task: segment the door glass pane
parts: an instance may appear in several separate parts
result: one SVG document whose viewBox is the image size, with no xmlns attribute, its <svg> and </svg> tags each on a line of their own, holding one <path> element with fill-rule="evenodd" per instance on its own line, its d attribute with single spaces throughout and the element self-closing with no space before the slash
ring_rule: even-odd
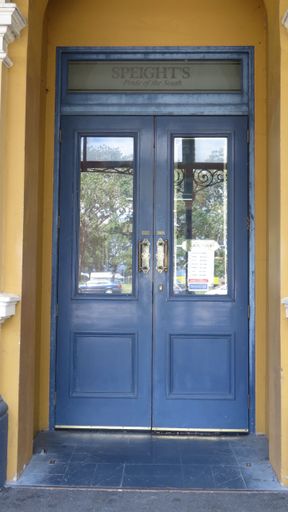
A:
<svg viewBox="0 0 288 512">
<path fill-rule="evenodd" d="M 79 274 L 78 289 L 79 293 L 108 294 L 132 294 L 133 226 L 134 158 L 134 137 L 100 137 L 81 137 L 80 204 L 79 255 Z"/>
<path fill-rule="evenodd" d="M 201 137 L 189 138 L 175 137 L 174 142 L 174 258 L 173 289 L 175 294 L 212 295 L 227 295 L 227 270 L 228 266 L 227 235 L 227 138 L 209 138 Z"/>
</svg>

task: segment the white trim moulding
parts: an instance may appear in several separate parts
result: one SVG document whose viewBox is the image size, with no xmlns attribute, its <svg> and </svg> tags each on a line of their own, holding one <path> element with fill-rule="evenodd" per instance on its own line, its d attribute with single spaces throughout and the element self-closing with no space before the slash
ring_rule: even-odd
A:
<svg viewBox="0 0 288 512">
<path fill-rule="evenodd" d="M 6 293 L 0 293 L 0 324 L 3 324 L 6 320 L 15 315 L 16 309 L 16 304 L 20 301 L 20 297 L 18 296 Z"/>
<path fill-rule="evenodd" d="M 8 57 L 8 45 L 20 36 L 20 32 L 26 25 L 26 21 L 15 3 L 6 2 L 0 1 L 0 60 L 6 67 L 10 68 L 13 64 L 12 60 Z"/>
</svg>

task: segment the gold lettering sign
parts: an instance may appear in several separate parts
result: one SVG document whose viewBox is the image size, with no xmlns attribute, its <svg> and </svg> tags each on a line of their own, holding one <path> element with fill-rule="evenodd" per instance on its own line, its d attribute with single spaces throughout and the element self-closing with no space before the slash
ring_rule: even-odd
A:
<svg viewBox="0 0 288 512">
<path fill-rule="evenodd" d="M 111 61 L 107 62 L 97 61 L 70 61 L 68 71 L 68 92 L 172 92 L 240 92 L 242 88 L 242 70 L 240 61 L 227 61 L 193 61 L 187 62 L 155 61 L 151 62 L 143 61 Z"/>
</svg>

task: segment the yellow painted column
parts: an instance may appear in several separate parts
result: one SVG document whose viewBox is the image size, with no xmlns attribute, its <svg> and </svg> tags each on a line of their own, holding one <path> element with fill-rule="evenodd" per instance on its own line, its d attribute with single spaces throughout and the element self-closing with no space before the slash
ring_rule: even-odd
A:
<svg viewBox="0 0 288 512">
<path fill-rule="evenodd" d="M 41 197 L 41 161 L 44 142 L 41 138 L 41 129 L 44 99 L 46 92 L 43 78 L 42 43 L 43 18 L 48 0 L 18 0 L 17 5 L 28 22 L 28 27 L 9 48 L 9 56 L 14 65 L 5 72 L 3 103 L 5 110 L 1 111 L 0 123 L 2 128 L 1 167 L 2 203 L 0 212 L 2 223 L 0 230 L 0 283 L 2 290 L 14 293 L 21 296 L 21 302 L 17 307 L 16 316 L 5 323 L 2 328 L 0 344 L 0 391 L 9 407 L 8 460 L 8 480 L 17 477 L 32 454 L 34 428 L 35 356 L 40 319 L 39 290 L 42 284 L 39 275 L 41 244 L 41 217 L 40 213 Z"/>
<path fill-rule="evenodd" d="M 279 367 L 280 355 L 279 351 L 280 339 L 280 293 L 279 286 L 280 278 L 279 274 L 280 264 L 280 202 L 279 191 L 280 157 L 279 145 L 280 133 L 280 58 L 279 31 L 279 1 L 265 0 L 268 23 L 268 148 L 268 240 L 268 308 L 268 352 L 267 356 L 268 414 L 269 454 L 270 460 L 276 472 L 280 477 L 281 443 L 280 417 L 281 413 Z"/>
<path fill-rule="evenodd" d="M 0 240 L 0 276 L 1 290 L 22 296 L 23 223 L 24 174 L 25 168 L 25 112 L 27 56 L 27 29 L 19 39 L 9 46 L 9 56 L 14 64 L 10 69 L 1 68 L 0 135 L 0 144 L 1 158 L 0 162 L 1 186 L 1 202 L 0 209 L 1 217 Z M 9 406 L 8 457 L 8 479 L 15 477 L 18 471 L 19 403 L 19 379 L 20 357 L 21 327 L 21 303 L 17 306 L 16 315 L 1 326 L 0 353 L 0 393 Z M 17 3 L 23 14 L 27 16 L 28 12 L 28 2 L 24 0 Z"/>
<path fill-rule="evenodd" d="M 1 196 L 0 211 L 0 290 L 20 294 L 21 290 L 20 269 L 21 260 L 20 247 L 15 247 L 14 231 L 18 223 L 19 203 L 17 208 L 13 194 L 13 185 L 7 165 L 8 160 L 7 148 L 8 126 L 8 102 L 9 76 L 10 72 L 2 62 L 1 67 L 0 131 L 0 192 Z M 20 310 L 18 306 L 16 317 L 9 320 L 0 327 L 0 393 L 9 406 L 9 451 L 8 458 L 10 462 L 9 473 L 10 477 L 16 473 L 16 467 L 18 443 L 18 428 L 17 424 L 18 410 L 18 391 L 20 324 Z"/>
<path fill-rule="evenodd" d="M 280 223 L 280 239 L 281 243 L 280 256 L 281 273 L 280 286 L 280 290 L 281 298 L 288 296 L 288 23 L 286 28 L 280 24 L 280 130 L 280 200 L 281 204 Z M 281 398 L 281 458 L 280 475 L 282 483 L 288 486 L 288 320 L 285 316 L 284 308 L 282 306 L 280 328 L 280 366 Z M 284 13 L 288 13 L 288 0 L 280 0 L 280 19 L 283 18 Z"/>
<path fill-rule="evenodd" d="M 288 156 L 287 152 L 288 142 L 288 31 L 282 26 L 281 21 L 284 14 L 288 9 L 288 0 L 265 0 L 268 18 L 269 64 L 268 75 L 269 79 L 268 90 L 268 158 L 269 180 L 269 253 L 268 302 L 269 345 L 268 358 L 269 400 L 269 442 L 270 460 L 279 478 L 284 485 L 288 485 L 288 334 L 288 321 L 285 316 L 284 308 L 281 304 L 281 299 L 288 296 Z"/>
<path fill-rule="evenodd" d="M 7 76 L 6 77 L 7 70 L 6 66 L 0 61 L 0 291 L 4 290 L 3 289 L 3 236 L 4 224 L 3 220 L 4 210 L 4 202 L 5 198 L 4 191 L 4 169 L 3 164 L 5 156 L 5 144 L 4 140 L 5 136 L 5 122 L 4 122 L 6 111 L 5 107 L 6 105 L 6 98 Z M 1 328 L 0 330 L 0 340 L 1 338 Z"/>
</svg>

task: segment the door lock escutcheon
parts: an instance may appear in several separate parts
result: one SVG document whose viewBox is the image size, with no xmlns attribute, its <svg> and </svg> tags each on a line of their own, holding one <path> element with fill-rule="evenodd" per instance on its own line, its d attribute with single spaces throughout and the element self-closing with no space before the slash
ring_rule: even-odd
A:
<svg viewBox="0 0 288 512">
<path fill-rule="evenodd" d="M 169 271 L 168 270 L 168 240 L 164 240 L 160 237 L 157 241 L 156 261 L 157 271 L 160 273 Z"/>
</svg>

